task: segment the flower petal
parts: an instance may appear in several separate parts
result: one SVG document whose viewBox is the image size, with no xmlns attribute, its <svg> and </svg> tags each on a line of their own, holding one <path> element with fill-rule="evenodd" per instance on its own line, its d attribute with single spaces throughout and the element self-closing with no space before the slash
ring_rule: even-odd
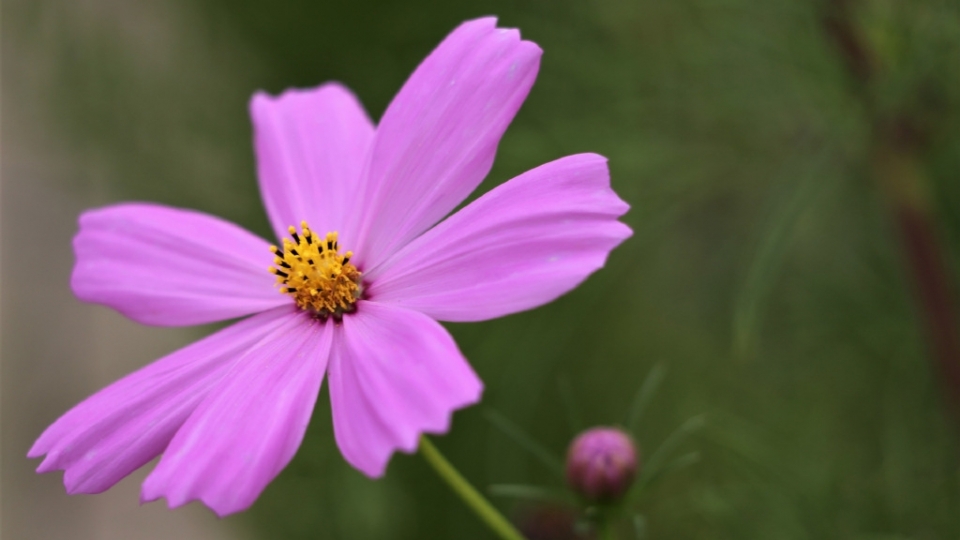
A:
<svg viewBox="0 0 960 540">
<path fill-rule="evenodd" d="M 342 229 L 344 216 L 357 211 L 356 193 L 364 160 L 374 133 L 373 125 L 355 96 L 346 88 L 336 83 L 328 83 L 319 87 L 305 90 L 291 89 L 275 98 L 259 91 L 251 100 L 250 110 L 254 125 L 257 165 L 261 192 L 267 212 L 278 238 L 288 237 L 287 228 L 306 220 L 313 229 L 323 234 L 330 231 L 341 230 L 341 241 L 345 240 Z"/>
<path fill-rule="evenodd" d="M 372 477 L 382 476 L 390 456 L 396 449 L 411 453 L 417 448 L 419 436 L 424 432 L 441 433 L 448 431 L 453 410 L 478 402 L 483 385 L 458 349 L 450 334 L 435 321 L 419 313 L 371 302 L 361 301 L 355 314 L 345 317 L 337 329 L 329 370 L 329 381 L 336 441 L 346 460 L 357 469 Z"/>
<path fill-rule="evenodd" d="M 172 509 L 194 500 L 200 500 L 221 516 L 240 511 L 249 507 L 273 478 L 286 466 L 300 445 L 310 419 L 327 363 L 333 326 L 299 313 L 288 320 L 268 338 L 246 353 L 192 414 L 170 443 L 157 466 L 144 482 L 141 497 L 144 502 L 166 497 Z"/>
<path fill-rule="evenodd" d="M 367 274 L 369 297 L 379 303 L 387 303 L 422 312 L 436 319 L 451 321 L 478 321 L 529 309 L 548 302 L 570 290 L 603 265 L 609 252 L 632 234 L 631 229 L 615 220 L 629 208 L 610 188 L 606 159 L 596 154 L 579 154 L 543 165 L 497 187 L 412 242 L 383 265 Z"/>
<path fill-rule="evenodd" d="M 31 457 L 46 456 L 37 471 L 65 470 L 64 483 L 68 493 L 100 493 L 161 453 L 190 414 L 235 361 L 248 349 L 267 336 L 292 315 L 293 308 L 283 307 L 248 318 L 154 362 L 103 389 L 74 407 L 45 430 L 27 454 Z"/>
<path fill-rule="evenodd" d="M 529 92 L 538 71 L 541 51 L 533 42 L 521 41 L 518 30 L 496 28 L 495 17 L 466 22 L 453 31 L 418 67 L 388 107 L 378 127 L 369 163 L 365 173 L 363 222 L 357 237 L 360 243 L 351 248 L 357 253 L 356 260 L 368 270 L 373 267 L 449 213 L 473 191 L 490 170 L 499 140 Z"/>
<path fill-rule="evenodd" d="M 140 323 L 165 326 L 186 326 L 240 317 L 289 303 L 289 299 L 274 287 L 275 277 L 268 272 L 273 257 L 266 242 L 237 226 L 204 213 L 152 204 L 133 203 L 116 205 L 84 212 L 79 219 L 80 229 L 73 242 L 76 258 L 71 281 L 74 293 L 82 300 L 107 305 Z"/>
</svg>

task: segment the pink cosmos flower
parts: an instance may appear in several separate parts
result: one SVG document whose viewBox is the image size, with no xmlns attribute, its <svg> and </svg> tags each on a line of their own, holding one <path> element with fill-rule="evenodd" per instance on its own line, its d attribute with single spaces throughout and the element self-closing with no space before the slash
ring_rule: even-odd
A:
<svg viewBox="0 0 960 540">
<path fill-rule="evenodd" d="M 106 305 L 143 324 L 179 327 L 250 316 L 137 371 L 84 400 L 50 426 L 29 450 L 29 457 L 46 456 L 37 471 L 63 470 L 68 493 L 100 493 L 160 454 L 162 458 L 142 486 L 142 501 L 166 497 L 171 508 L 199 499 L 221 516 L 246 509 L 291 459 L 302 440 L 325 373 L 329 380 L 335 438 L 347 462 L 371 477 L 381 476 L 393 451 L 414 452 L 421 434 L 447 432 L 453 410 L 478 402 L 483 386 L 439 321 L 480 321 L 532 308 L 563 295 L 603 265 L 609 252 L 632 233 L 618 218 L 629 208 L 610 188 L 605 158 L 592 154 L 574 155 L 543 165 L 501 185 L 437 224 L 475 189 L 491 168 L 498 142 L 535 81 L 541 50 L 511 29 L 498 29 L 494 18 L 463 23 L 418 67 L 387 109 L 376 129 L 352 93 L 335 82 L 310 90 L 290 90 L 275 98 L 259 92 L 251 101 L 260 188 L 271 223 L 281 243 L 277 248 L 235 225 L 203 213 L 144 203 L 120 204 L 83 213 L 74 243 L 77 258 L 71 284 L 79 299 Z"/>
</svg>

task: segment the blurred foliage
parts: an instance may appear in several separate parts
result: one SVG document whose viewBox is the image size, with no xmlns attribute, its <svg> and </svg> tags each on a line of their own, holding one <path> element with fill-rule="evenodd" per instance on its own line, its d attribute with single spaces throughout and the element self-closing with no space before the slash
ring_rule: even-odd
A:
<svg viewBox="0 0 960 540">
<path fill-rule="evenodd" d="M 146 199 L 211 211 L 268 235 L 257 194 L 245 101 L 258 87 L 273 92 L 334 79 L 347 83 L 377 118 L 416 64 L 461 20 L 492 13 L 545 49 L 538 84 L 502 142 L 495 167 L 481 190 L 562 155 L 593 150 L 609 157 L 614 187 L 633 207 L 625 219 L 636 232 L 586 284 L 546 308 L 472 325 L 448 325 L 488 387 L 482 404 L 457 414 L 453 431 L 436 443 L 477 485 L 528 484 L 561 487 L 561 480 L 483 418 L 485 409 L 496 409 L 560 457 L 579 426 L 622 422 L 640 383 L 655 364 L 670 370 L 637 427 L 642 448 L 655 448 L 685 419 L 703 413 L 707 426 L 678 452 L 698 450 L 702 459 L 648 490 L 639 504 L 648 538 L 924 538 L 960 538 L 960 443 L 925 345 L 889 206 L 871 173 L 877 125 L 890 115 L 909 115 L 925 134 L 917 155 L 951 268 L 960 268 L 960 6 L 955 0 L 852 1 L 844 15 L 868 48 L 875 75 L 866 84 L 856 78 L 824 23 L 839 3 L 794 0 L 548 1 L 347 3 L 295 1 L 184 0 L 166 4 L 20 2 L 4 12 L 19 23 L 3 39 L 20 39 L 42 63 L 15 86 L 36 91 L 37 107 L 81 165 L 67 189 L 106 192 L 110 199 Z M 333 440 L 326 389 L 297 457 L 242 519 L 264 538 L 490 538 L 489 534 L 415 456 L 396 456 L 383 480 L 369 481 L 344 463 Z M 514 501 L 495 499 L 508 511 Z"/>
</svg>

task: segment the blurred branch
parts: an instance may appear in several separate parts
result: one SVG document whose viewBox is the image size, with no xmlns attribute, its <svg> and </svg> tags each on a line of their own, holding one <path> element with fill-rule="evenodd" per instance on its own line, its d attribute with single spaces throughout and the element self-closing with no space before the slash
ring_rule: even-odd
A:
<svg viewBox="0 0 960 540">
<path fill-rule="evenodd" d="M 960 340 L 954 288 L 937 231 L 935 216 L 922 191 L 925 180 L 921 165 L 915 155 L 885 145 L 878 148 L 875 160 L 876 175 L 893 198 L 892 210 L 906 260 L 914 282 L 913 287 L 922 315 L 931 352 L 939 365 L 940 376 L 952 401 L 953 412 L 960 418 Z"/>
<path fill-rule="evenodd" d="M 875 60 L 870 50 L 861 39 L 859 32 L 852 19 L 850 0 L 828 0 L 821 20 L 827 37 L 833 42 L 847 70 L 857 82 L 866 85 L 873 76 L 875 69 Z"/>
<path fill-rule="evenodd" d="M 873 143 L 871 151 L 872 175 L 889 199 L 892 217 L 898 232 L 902 250 L 913 281 L 913 287 L 927 335 L 928 345 L 936 363 L 953 412 L 960 420 L 960 339 L 953 284 L 937 229 L 937 219 L 927 193 L 928 184 L 921 157 L 930 140 L 915 112 L 911 115 L 909 103 L 902 103 L 892 109 L 877 110 L 873 93 L 878 85 L 878 74 L 883 67 L 882 60 L 863 37 L 863 32 L 858 28 L 852 12 L 854 4 L 852 0 L 827 0 L 822 21 L 825 34 L 833 43 L 851 78 L 858 83 L 859 97 L 863 102 L 873 129 Z M 916 87 L 921 90 L 923 81 L 918 81 Z"/>
</svg>

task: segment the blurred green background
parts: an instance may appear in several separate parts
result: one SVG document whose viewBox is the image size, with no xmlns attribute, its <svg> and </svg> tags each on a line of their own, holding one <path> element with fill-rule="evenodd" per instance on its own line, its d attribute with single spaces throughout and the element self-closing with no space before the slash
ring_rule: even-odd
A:
<svg viewBox="0 0 960 540">
<path fill-rule="evenodd" d="M 41 157 L 54 146 L 66 164 L 54 176 L 56 190 L 99 203 L 136 199 L 206 210 L 270 237 L 256 188 L 247 100 L 257 88 L 275 92 L 337 79 L 352 88 L 376 119 L 419 61 L 460 21 L 491 13 L 545 49 L 538 83 L 501 143 L 497 161 L 481 192 L 546 161 L 589 150 L 609 157 L 614 189 L 633 207 L 625 219 L 636 235 L 613 253 L 606 268 L 551 306 L 493 321 L 448 327 L 487 385 L 482 404 L 456 414 L 453 431 L 436 443 L 478 487 L 516 482 L 562 488 L 561 480 L 486 418 L 487 411 L 498 411 L 560 457 L 578 428 L 622 422 L 640 382 L 659 363 L 667 375 L 638 426 L 637 439 L 647 455 L 688 418 L 703 413 L 707 424 L 676 452 L 699 451 L 701 461 L 663 479 L 637 502 L 650 538 L 747 539 L 943 539 L 960 537 L 960 417 L 951 415 L 896 217 L 899 208 L 912 208 L 933 227 L 951 284 L 960 283 L 960 3 L 955 0 L 767 1 L 730 0 L 332 3 L 213 0 L 163 2 L 9 0 L 3 10 L 3 145 L 5 165 L 13 148 L 30 147 Z M 397 455 L 383 480 L 370 481 L 344 463 L 333 441 L 328 395 L 324 388 L 304 444 L 291 464 L 248 512 L 220 523 L 250 538 L 492 538 L 417 456 Z M 91 384 L 39 414 L 38 429 L 98 386 Z M 4 261 L 10 261 L 10 242 L 31 234 L 30 227 L 4 218 Z M 17 169 L 5 169 L 3 206 L 17 205 Z M 4 468 L 25 467 L 22 448 L 4 453 Z M 507 512 L 517 511 L 517 499 L 493 498 Z M 8 304 L 3 317 L 7 332 L 17 321 Z M 48 256 L 71 260 L 65 243 Z M 5 366 L 4 383 L 20 374 Z"/>
</svg>

